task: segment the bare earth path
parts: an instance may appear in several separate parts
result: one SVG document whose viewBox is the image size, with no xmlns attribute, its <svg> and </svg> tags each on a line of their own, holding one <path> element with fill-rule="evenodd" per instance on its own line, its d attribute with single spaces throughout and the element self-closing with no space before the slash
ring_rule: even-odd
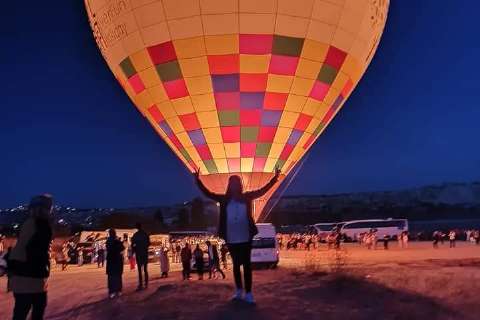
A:
<svg viewBox="0 0 480 320">
<path fill-rule="evenodd" d="M 147 290 L 136 292 L 136 272 L 126 271 L 124 275 L 124 295 L 114 301 L 106 299 L 106 278 L 104 271 L 93 266 L 71 267 L 67 272 L 53 271 L 49 285 L 49 304 L 47 310 L 47 319 L 238 319 L 246 320 L 267 319 L 467 319 L 478 319 L 480 314 L 480 246 L 458 242 L 458 248 L 450 249 L 445 245 L 439 249 L 432 249 L 430 243 L 411 243 L 409 249 L 398 249 L 394 243 L 390 250 L 368 250 L 357 245 L 346 245 L 339 256 L 322 249 L 315 251 L 282 251 L 280 267 L 275 270 L 257 270 L 254 275 L 254 291 L 257 301 L 257 307 L 227 301 L 234 290 L 229 270 L 226 280 L 202 280 L 182 281 L 179 271 L 173 271 L 169 279 L 160 279 L 158 264 L 150 265 L 151 283 Z M 11 295 L 5 293 L 6 278 L 0 278 L 0 319 L 10 319 L 13 302 Z"/>
</svg>

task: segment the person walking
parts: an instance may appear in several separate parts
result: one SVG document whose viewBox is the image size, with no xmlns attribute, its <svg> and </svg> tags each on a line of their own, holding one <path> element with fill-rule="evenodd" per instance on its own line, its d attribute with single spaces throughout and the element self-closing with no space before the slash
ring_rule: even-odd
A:
<svg viewBox="0 0 480 320">
<path fill-rule="evenodd" d="M 185 245 L 181 250 L 180 254 L 182 266 L 182 270 L 183 280 L 189 280 L 190 278 L 190 273 L 191 265 L 190 267 L 192 257 L 192 253 L 190 247 L 188 243 L 185 243 Z"/>
<path fill-rule="evenodd" d="M 147 234 L 142 228 L 141 223 L 136 223 L 137 232 L 131 237 L 132 246 L 132 250 L 135 255 L 137 264 L 138 272 L 138 285 L 137 290 L 141 290 L 148 287 L 148 251 L 150 244 L 150 240 Z M 144 283 L 143 280 L 143 275 L 144 277 Z"/>
<path fill-rule="evenodd" d="M 68 257 L 66 253 L 66 247 L 64 246 L 62 246 L 62 248 L 56 252 L 55 253 L 55 264 L 61 266 L 61 270 L 64 271 L 65 271 L 68 265 Z"/>
<path fill-rule="evenodd" d="M 216 273 L 219 272 L 224 280 L 226 277 L 220 266 L 220 261 L 218 253 L 218 249 L 217 245 L 211 245 L 211 259 L 209 258 L 211 265 L 210 270 L 213 275 L 213 278 L 216 279 L 217 277 Z M 210 258 L 210 254 L 209 252 L 209 256 Z"/>
<path fill-rule="evenodd" d="M 453 230 L 451 230 L 449 234 L 450 249 L 451 248 L 455 248 L 456 246 L 456 232 Z"/>
<path fill-rule="evenodd" d="M 224 243 L 223 243 L 220 248 L 221 259 L 222 261 L 223 267 L 226 271 L 228 269 L 227 262 L 227 258 L 228 248 L 226 244 Z"/>
<path fill-rule="evenodd" d="M 14 295 L 15 303 L 13 313 L 13 320 L 26 320 L 31 309 L 31 320 L 39 320 L 43 319 L 45 310 L 47 305 L 47 283 L 50 273 L 50 263 L 49 250 L 52 239 L 52 230 L 50 221 L 52 217 L 53 199 L 51 195 L 45 194 L 33 198 L 30 202 L 28 209 L 29 216 L 22 226 L 20 232 L 16 245 L 11 251 L 8 258 L 9 276 L 9 286 Z"/>
<path fill-rule="evenodd" d="M 193 255 L 195 259 L 195 266 L 197 270 L 198 276 L 198 280 L 203 280 L 204 264 L 203 256 L 204 254 L 203 249 L 202 251 L 198 243 L 194 251 L 193 250 Z"/>
<path fill-rule="evenodd" d="M 195 179 L 199 188 L 205 196 L 219 203 L 220 205 L 220 211 L 218 233 L 219 237 L 225 240 L 228 246 L 229 251 L 233 261 L 233 270 L 236 289 L 233 298 L 234 300 L 243 299 L 248 303 L 254 304 L 255 302 L 252 292 L 252 281 L 251 258 L 252 239 L 258 232 L 252 214 L 252 204 L 254 200 L 266 194 L 275 184 L 278 180 L 280 172 L 277 168 L 273 177 L 266 185 L 258 190 L 248 192 L 244 192 L 242 182 L 240 176 L 236 175 L 230 176 L 228 183 L 226 194 L 217 194 L 210 191 L 201 181 L 199 171 L 196 172 Z M 245 295 L 243 298 L 243 292 L 242 275 L 240 269 L 242 264 L 245 287 Z"/>
<path fill-rule="evenodd" d="M 169 266 L 168 249 L 165 247 L 161 247 L 160 249 L 159 256 L 160 268 L 161 274 L 161 278 L 168 278 Z"/>
<path fill-rule="evenodd" d="M 125 248 L 122 242 L 117 237 L 115 229 L 109 229 L 109 236 L 106 243 L 107 256 L 106 259 L 106 270 L 108 282 L 108 289 L 109 297 L 112 299 L 121 295 L 123 285 L 122 284 L 122 278 L 124 262 L 124 253 Z"/>
</svg>

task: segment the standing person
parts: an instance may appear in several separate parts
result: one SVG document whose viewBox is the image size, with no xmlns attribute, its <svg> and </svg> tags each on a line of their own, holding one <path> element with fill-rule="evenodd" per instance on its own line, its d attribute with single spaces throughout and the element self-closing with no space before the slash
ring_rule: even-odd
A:
<svg viewBox="0 0 480 320">
<path fill-rule="evenodd" d="M 372 235 L 372 244 L 373 250 L 376 250 L 377 248 L 378 237 L 377 236 L 377 229 L 373 229 L 372 232 L 371 237 Z"/>
<path fill-rule="evenodd" d="M 0 234 L 0 255 L 2 255 L 3 254 L 5 249 L 4 246 L 4 236 Z"/>
<path fill-rule="evenodd" d="M 275 184 L 278 180 L 280 172 L 277 168 L 272 179 L 263 187 L 257 191 L 244 192 L 242 182 L 240 177 L 236 175 L 230 176 L 227 188 L 226 195 L 212 193 L 208 188 L 204 186 L 199 177 L 199 171 L 197 171 L 195 176 L 198 186 L 205 195 L 220 204 L 220 212 L 218 232 L 219 236 L 226 241 L 231 256 L 233 261 L 233 270 L 236 289 L 233 300 L 242 299 L 243 291 L 242 277 L 240 268 L 243 264 L 245 291 L 244 301 L 253 304 L 255 303 L 252 292 L 251 247 L 252 238 L 259 232 L 252 217 L 252 201 L 267 193 Z"/>
<path fill-rule="evenodd" d="M 408 231 L 404 231 L 403 233 L 402 231 L 402 236 L 403 246 L 401 247 L 405 248 L 408 248 L 408 244 L 409 238 Z"/>
<path fill-rule="evenodd" d="M 129 239 L 129 235 L 126 233 L 124 233 L 121 239 L 122 239 L 121 241 L 125 249 L 123 253 L 123 258 L 124 264 L 127 263 L 128 263 L 128 249 L 130 246 Z"/>
<path fill-rule="evenodd" d="M 124 245 L 117 237 L 115 229 L 109 229 L 109 236 L 106 243 L 107 256 L 106 261 L 107 263 L 106 268 L 106 272 L 108 276 L 108 285 L 109 297 L 112 299 L 120 295 L 122 291 L 122 278 L 124 262 L 124 257 L 123 253 L 125 249 Z"/>
<path fill-rule="evenodd" d="M 386 234 L 385 234 L 383 238 L 384 242 L 384 250 L 388 250 L 389 248 L 389 244 L 390 236 Z"/>
<path fill-rule="evenodd" d="M 181 262 L 181 258 L 180 256 L 182 248 L 181 247 L 179 242 L 178 241 L 175 247 L 175 262 Z"/>
<path fill-rule="evenodd" d="M 466 229 L 465 235 L 466 233 L 466 237 L 465 241 L 467 242 L 470 242 L 471 238 L 472 231 L 469 229 L 467 231 Z"/>
<path fill-rule="evenodd" d="M 138 272 L 138 286 L 137 290 L 141 290 L 148 287 L 148 267 L 147 269 L 148 261 L 148 251 L 150 244 L 150 240 L 147 234 L 142 228 L 141 223 L 136 223 L 137 232 L 133 236 L 131 240 L 132 244 L 132 250 L 135 255 L 137 264 Z M 144 276 L 144 288 L 143 285 L 142 272 Z"/>
<path fill-rule="evenodd" d="M 455 240 L 456 242 L 456 234 L 454 230 L 451 230 L 449 234 L 449 236 L 450 248 L 454 248 L 456 245 Z"/>
<path fill-rule="evenodd" d="M 22 226 L 16 246 L 10 251 L 8 263 L 10 276 L 9 281 L 10 288 L 14 295 L 15 303 L 13 314 L 13 320 L 22 320 L 26 319 L 31 308 L 32 311 L 31 320 L 42 320 L 47 304 L 47 283 L 50 273 L 50 268 L 49 249 L 52 238 L 52 230 L 50 222 L 53 205 L 53 199 L 51 195 L 45 194 L 33 198 L 29 205 L 29 216 Z"/>
<path fill-rule="evenodd" d="M 340 228 L 336 228 L 335 235 L 335 239 L 334 237 L 335 243 L 335 249 L 338 250 L 340 249 L 341 239 L 341 237 Z"/>
<path fill-rule="evenodd" d="M 209 279 L 213 278 L 212 277 L 212 273 L 214 272 L 213 257 L 213 248 L 211 243 L 208 239 L 206 242 L 207 247 L 208 259 L 208 263 Z M 218 252 L 217 255 L 218 257 Z"/>
<path fill-rule="evenodd" d="M 227 258 L 228 248 L 226 244 L 224 242 L 221 246 L 220 250 L 222 263 L 223 264 L 223 268 L 226 270 L 228 269 L 227 266 Z"/>
<path fill-rule="evenodd" d="M 479 230 L 475 230 L 474 233 L 475 244 L 478 245 L 479 245 L 480 241 L 480 232 Z"/>
<path fill-rule="evenodd" d="M 104 267 L 105 255 L 105 250 L 103 244 L 100 244 L 100 245 L 97 251 L 97 267 L 100 268 L 100 267 L 102 268 Z"/>
<path fill-rule="evenodd" d="M 197 244 L 195 249 L 193 253 L 194 259 L 195 257 L 195 266 L 197 270 L 198 276 L 199 277 L 198 280 L 203 280 L 204 263 L 203 256 L 204 253 L 203 252 L 200 248 L 199 244 Z"/>
<path fill-rule="evenodd" d="M 8 247 L 6 251 L 0 259 L 0 260 L 3 259 L 3 268 L 5 268 L 4 272 L 6 272 L 7 280 L 6 287 L 6 291 L 7 293 L 11 291 L 11 287 L 10 283 L 11 275 L 12 275 L 7 268 L 8 268 L 8 263 L 10 255 L 11 255 L 12 247 Z"/>
<path fill-rule="evenodd" d="M 84 261 L 83 252 L 82 248 L 78 248 L 77 251 L 78 261 L 77 259 L 77 264 L 79 267 L 83 265 L 83 259 Z"/>
<path fill-rule="evenodd" d="M 187 280 L 190 279 L 190 267 L 192 256 L 192 254 L 188 241 L 183 248 L 182 248 L 180 253 L 182 266 L 182 270 L 183 280 Z"/>
<path fill-rule="evenodd" d="M 434 231 L 433 234 L 433 248 L 438 248 L 438 244 L 440 236 L 439 232 L 438 231 Z"/>
<path fill-rule="evenodd" d="M 160 249 L 159 256 L 160 268 L 161 274 L 161 278 L 167 278 L 168 276 L 169 268 L 168 249 L 165 247 L 161 247 Z"/>
<path fill-rule="evenodd" d="M 133 252 L 132 246 L 128 246 L 127 253 L 130 269 L 132 272 L 135 268 L 136 262 L 135 254 Z"/>
</svg>

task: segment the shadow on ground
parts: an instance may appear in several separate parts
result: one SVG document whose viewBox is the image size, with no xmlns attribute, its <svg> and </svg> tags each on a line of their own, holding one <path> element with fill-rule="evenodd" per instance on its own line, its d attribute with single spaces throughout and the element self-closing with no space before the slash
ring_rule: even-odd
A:
<svg viewBox="0 0 480 320">
<path fill-rule="evenodd" d="M 227 319 L 231 320 L 284 319 L 382 319 L 458 319 L 455 313 L 433 299 L 409 292 L 390 289 L 364 278 L 345 275 L 305 274 L 282 271 L 276 271 L 275 276 L 266 281 L 257 282 L 255 288 L 257 307 L 252 307 L 243 303 L 227 302 L 233 289 L 230 283 L 211 281 L 175 282 L 160 285 L 159 281 L 152 283 L 151 288 L 145 291 L 128 293 L 116 300 L 102 300 L 87 304 L 59 313 L 49 315 L 48 319 L 194 319 Z"/>
</svg>

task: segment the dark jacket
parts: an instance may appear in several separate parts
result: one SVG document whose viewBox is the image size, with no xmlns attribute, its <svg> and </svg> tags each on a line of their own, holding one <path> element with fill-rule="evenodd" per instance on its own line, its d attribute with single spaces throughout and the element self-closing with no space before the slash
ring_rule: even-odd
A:
<svg viewBox="0 0 480 320">
<path fill-rule="evenodd" d="M 25 247 L 26 261 L 8 260 L 8 266 L 9 270 L 13 275 L 35 278 L 48 278 L 50 273 L 50 260 L 49 251 L 52 238 L 52 231 L 50 223 L 48 219 L 36 218 L 34 219 L 35 231 Z"/>
<path fill-rule="evenodd" d="M 133 253 L 135 254 L 137 262 L 140 263 L 146 263 L 148 260 L 148 250 L 150 245 L 150 241 L 149 237 L 145 231 L 141 230 L 139 230 L 132 236 L 131 240 Z"/>
<path fill-rule="evenodd" d="M 196 181 L 198 186 L 205 196 L 219 203 L 220 205 L 220 211 L 218 231 L 218 236 L 223 239 L 227 240 L 227 230 L 226 226 L 227 216 L 227 207 L 231 199 L 228 195 L 217 194 L 212 192 L 203 184 L 201 180 L 197 177 Z M 265 186 L 257 190 L 246 192 L 243 193 L 240 201 L 244 202 L 247 209 L 247 213 L 249 221 L 249 236 L 250 242 L 258 232 L 257 228 L 254 221 L 252 211 L 252 204 L 253 200 L 261 197 L 267 193 L 273 186 L 277 182 L 278 178 L 277 176 L 274 176 Z"/>
<path fill-rule="evenodd" d="M 181 257 L 181 261 L 183 262 L 187 262 L 191 261 L 192 257 L 192 253 L 191 249 L 185 247 L 183 248 L 182 248 L 180 253 Z"/>
<path fill-rule="evenodd" d="M 107 255 L 106 262 L 107 264 L 106 269 L 106 273 L 110 275 L 121 274 L 123 273 L 124 258 L 122 253 L 125 249 L 121 241 L 115 238 L 108 238 L 106 243 Z"/>
</svg>

